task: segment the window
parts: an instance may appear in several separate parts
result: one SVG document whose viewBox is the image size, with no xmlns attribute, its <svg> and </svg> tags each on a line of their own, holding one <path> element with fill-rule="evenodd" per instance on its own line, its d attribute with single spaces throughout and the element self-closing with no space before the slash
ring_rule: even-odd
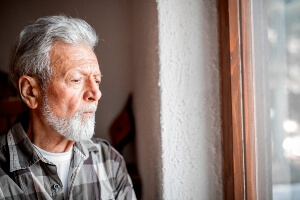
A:
<svg viewBox="0 0 300 200">
<path fill-rule="evenodd" d="M 264 56 L 268 50 L 268 46 L 265 9 L 265 3 L 257 0 L 248 1 L 246 0 L 232 0 L 230 1 L 219 1 L 220 41 L 220 58 L 222 82 L 222 87 L 223 151 L 223 169 L 224 199 L 263 199 L 272 199 L 272 182 L 271 139 L 269 129 L 269 111 L 268 80 L 267 61 Z"/>
<path fill-rule="evenodd" d="M 223 165 L 224 199 L 259 199 L 290 200 L 299 198 L 300 194 L 300 11 L 300 0 L 254 0 L 250 1 L 244 0 L 232 0 L 230 1 L 219 1 L 219 11 L 221 51 L 220 56 L 222 72 L 223 124 Z"/>
</svg>

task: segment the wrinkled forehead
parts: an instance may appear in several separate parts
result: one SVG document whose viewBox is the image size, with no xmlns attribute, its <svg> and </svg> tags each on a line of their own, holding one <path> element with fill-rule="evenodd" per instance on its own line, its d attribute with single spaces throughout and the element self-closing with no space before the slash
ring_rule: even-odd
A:
<svg viewBox="0 0 300 200">
<path fill-rule="evenodd" d="M 100 71 L 98 61 L 96 56 L 92 49 L 92 48 L 85 44 L 80 44 L 76 45 L 64 43 L 65 42 L 60 42 L 55 42 L 52 46 L 50 53 L 50 65 L 52 69 L 52 75 L 54 71 L 56 75 L 57 74 L 65 73 L 65 72 L 76 68 L 78 70 L 88 72 L 100 73 Z"/>
</svg>

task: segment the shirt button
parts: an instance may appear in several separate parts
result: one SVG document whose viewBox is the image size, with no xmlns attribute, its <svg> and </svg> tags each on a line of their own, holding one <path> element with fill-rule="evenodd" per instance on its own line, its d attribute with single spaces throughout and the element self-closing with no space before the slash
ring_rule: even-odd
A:
<svg viewBox="0 0 300 200">
<path fill-rule="evenodd" d="M 53 187 L 53 189 L 58 190 L 59 189 L 59 185 L 58 184 L 54 184 Z"/>
</svg>

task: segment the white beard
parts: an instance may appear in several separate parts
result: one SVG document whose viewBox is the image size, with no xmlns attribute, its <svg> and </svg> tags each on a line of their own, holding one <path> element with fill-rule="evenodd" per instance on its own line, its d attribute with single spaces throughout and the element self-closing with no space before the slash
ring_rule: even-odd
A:
<svg viewBox="0 0 300 200">
<path fill-rule="evenodd" d="M 55 115 L 51 110 L 48 104 L 48 99 L 46 94 L 43 99 L 42 111 L 45 118 L 49 125 L 57 132 L 68 139 L 69 140 L 76 141 L 76 142 L 84 140 L 89 140 L 94 135 L 95 121 L 95 114 L 92 116 L 83 118 L 83 113 L 88 110 L 91 110 L 96 111 L 97 107 L 96 105 L 90 105 L 83 108 L 76 112 L 74 116 L 70 118 L 60 118 Z"/>
</svg>

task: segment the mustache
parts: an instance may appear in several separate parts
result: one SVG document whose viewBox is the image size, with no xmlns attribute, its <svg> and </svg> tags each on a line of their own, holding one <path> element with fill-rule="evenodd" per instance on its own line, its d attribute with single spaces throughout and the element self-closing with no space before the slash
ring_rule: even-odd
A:
<svg viewBox="0 0 300 200">
<path fill-rule="evenodd" d="M 91 104 L 93 105 L 88 105 L 83 107 L 79 110 L 76 112 L 75 116 L 80 115 L 81 115 L 85 112 L 90 111 L 96 112 L 97 108 L 97 105 Z"/>
</svg>

